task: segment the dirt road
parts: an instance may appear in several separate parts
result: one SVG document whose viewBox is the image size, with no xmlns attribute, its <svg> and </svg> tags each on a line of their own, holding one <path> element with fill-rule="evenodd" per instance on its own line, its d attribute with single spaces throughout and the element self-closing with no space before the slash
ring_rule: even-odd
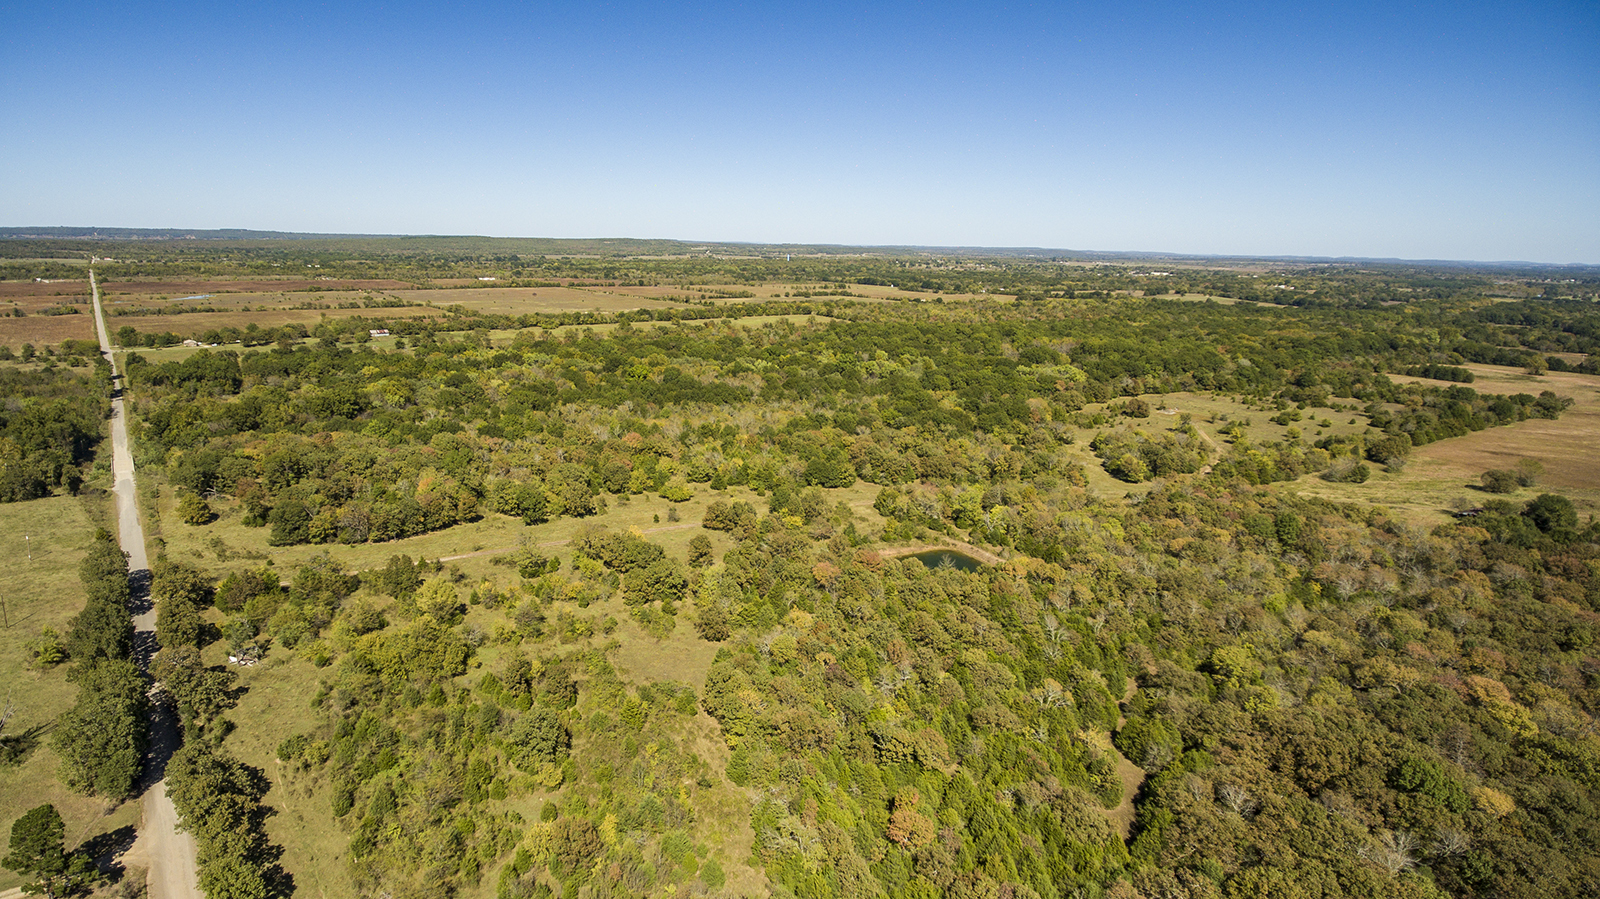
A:
<svg viewBox="0 0 1600 899">
<path fill-rule="evenodd" d="M 196 877 L 196 848 L 192 836 L 177 829 L 177 812 L 168 798 L 163 777 L 166 761 L 177 747 L 178 733 L 170 712 L 165 706 L 152 702 L 150 716 L 150 746 L 143 783 L 143 815 L 137 839 L 123 860 L 127 866 L 147 867 L 150 899 L 201 899 Z M 157 647 L 155 637 L 156 615 L 149 593 L 150 570 L 138 508 L 134 467 L 128 444 L 125 410 L 120 388 L 115 391 L 112 402 L 113 475 L 120 545 L 129 557 L 130 580 L 132 584 L 136 660 L 146 668 Z M 114 380 L 119 383 L 94 274 L 91 268 L 90 277 L 97 332 L 102 353 L 113 363 Z"/>
</svg>

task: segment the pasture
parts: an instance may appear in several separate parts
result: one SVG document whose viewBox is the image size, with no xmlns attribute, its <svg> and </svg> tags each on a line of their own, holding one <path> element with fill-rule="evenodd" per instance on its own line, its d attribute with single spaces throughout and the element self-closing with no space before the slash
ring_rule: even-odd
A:
<svg viewBox="0 0 1600 899">
<path fill-rule="evenodd" d="M 1403 471 L 1393 474 L 1375 466 L 1373 479 L 1363 486 L 1302 482 L 1303 492 L 1341 500 L 1361 500 L 1385 505 L 1397 512 L 1436 521 L 1454 508 L 1477 506 L 1494 495 L 1482 492 L 1480 476 L 1490 468 L 1508 469 L 1524 458 L 1540 463 L 1544 470 L 1535 485 L 1503 498 L 1522 503 L 1550 489 L 1571 498 L 1582 519 L 1600 512 L 1600 466 L 1594 463 L 1594 453 L 1600 446 L 1600 377 L 1560 372 L 1531 375 L 1519 368 L 1468 364 L 1477 380 L 1469 386 L 1483 393 L 1534 394 L 1549 390 L 1574 401 L 1558 420 L 1532 419 L 1503 427 L 1493 428 L 1417 448 Z M 1392 374 L 1393 380 L 1444 385 L 1448 383 Z"/>
</svg>

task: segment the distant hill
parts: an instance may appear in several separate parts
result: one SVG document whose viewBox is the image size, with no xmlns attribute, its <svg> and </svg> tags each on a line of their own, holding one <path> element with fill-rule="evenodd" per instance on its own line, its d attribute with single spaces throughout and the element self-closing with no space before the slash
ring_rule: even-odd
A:
<svg viewBox="0 0 1600 899">
<path fill-rule="evenodd" d="M 114 243 L 169 243 L 173 244 L 226 243 L 245 245 L 286 242 L 322 244 L 318 249 L 341 253 L 405 254 L 432 253 L 630 258 L 703 256 L 772 258 L 786 255 L 820 257 L 962 257 L 1006 260 L 1225 267 L 1257 265 L 1371 265 L 1440 268 L 1495 268 L 1593 278 L 1600 267 L 1590 265 L 1352 257 L 1298 256 L 1203 255 L 1153 251 L 1099 251 L 1036 247 L 1011 247 L 757 243 L 629 238 L 546 238 L 467 235 L 405 235 L 309 233 L 236 229 L 191 229 L 52 226 L 48 227 L 0 227 L 0 241 L 48 242 L 51 249 L 82 249 L 63 242 L 82 241 Z M 0 256 L 23 252 L 19 247 Z"/>
<path fill-rule="evenodd" d="M 78 227 L 61 226 L 57 227 L 0 227 L 0 239 L 77 239 L 133 241 L 208 240 L 313 240 L 356 237 L 381 237 L 386 235 L 323 234 L 239 229 L 182 229 L 158 228 Z"/>
</svg>

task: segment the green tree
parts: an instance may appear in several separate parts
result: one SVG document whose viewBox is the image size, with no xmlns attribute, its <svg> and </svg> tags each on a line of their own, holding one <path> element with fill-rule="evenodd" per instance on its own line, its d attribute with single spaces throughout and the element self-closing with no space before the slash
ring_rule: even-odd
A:
<svg viewBox="0 0 1600 899">
<path fill-rule="evenodd" d="M 712 543 L 706 535 L 700 533 L 690 540 L 688 551 L 688 562 L 692 567 L 701 568 L 707 567 L 713 564 L 715 560 Z"/>
<path fill-rule="evenodd" d="M 539 765 L 547 763 L 557 764 L 565 760 L 570 750 L 572 736 L 555 713 L 546 709 L 537 707 L 515 719 L 509 730 L 507 741 L 512 760 L 517 766 L 529 771 L 536 770 Z"/>
<path fill-rule="evenodd" d="M 663 558 L 652 563 L 646 567 L 630 571 L 624 576 L 625 602 L 629 605 L 644 605 L 655 602 L 674 603 L 682 601 L 686 591 L 687 582 L 678 562 Z"/>
<path fill-rule="evenodd" d="M 193 526 L 200 526 L 208 524 L 217 518 L 215 513 L 205 499 L 193 492 L 186 492 L 180 500 L 177 509 L 180 519 L 186 524 Z"/>
<path fill-rule="evenodd" d="M 166 648 L 157 654 L 151 665 L 151 673 L 159 681 L 176 704 L 185 727 L 202 732 L 219 718 L 222 713 L 237 704 L 234 688 L 237 675 L 225 668 L 204 666 L 197 648 L 181 645 Z"/>
<path fill-rule="evenodd" d="M 52 740 L 62 760 L 61 775 L 63 782 L 75 791 L 119 799 L 132 795 L 140 771 L 146 738 L 145 727 L 146 692 L 143 678 L 132 661 L 122 659 L 101 661 L 78 674 L 79 692 L 76 704 L 58 720 Z"/>
<path fill-rule="evenodd" d="M 276 546 L 293 545 L 309 542 L 311 517 L 303 502 L 292 496 L 284 496 L 272 509 L 267 519 L 272 528 L 267 543 Z"/>
<path fill-rule="evenodd" d="M 1522 514 L 1541 531 L 1547 534 L 1553 534 L 1559 531 L 1570 531 L 1576 528 L 1578 524 L 1577 512 L 1572 502 L 1565 497 L 1554 494 L 1542 494 L 1527 504 Z"/>
<path fill-rule="evenodd" d="M 1491 469 L 1484 472 L 1481 476 L 1481 480 L 1484 490 L 1491 493 L 1502 494 L 1514 493 L 1518 489 L 1519 485 L 1516 474 L 1512 471 L 1501 469 Z"/>
<path fill-rule="evenodd" d="M 31 810 L 14 822 L 11 830 L 9 851 L 0 864 L 30 879 L 23 887 L 24 893 L 51 897 L 67 895 L 89 880 L 94 872 L 92 861 L 78 853 L 66 853 L 64 846 L 64 823 L 54 806 L 47 803 Z"/>
</svg>

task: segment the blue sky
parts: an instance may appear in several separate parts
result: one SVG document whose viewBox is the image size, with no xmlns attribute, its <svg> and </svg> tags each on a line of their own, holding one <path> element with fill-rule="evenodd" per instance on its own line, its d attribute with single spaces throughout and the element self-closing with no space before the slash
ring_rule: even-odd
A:
<svg viewBox="0 0 1600 899">
<path fill-rule="evenodd" d="M 12 0 L 0 22 L 0 224 L 269 229 L 299 231 L 987 246 L 1260 255 L 1311 255 L 1600 263 L 1600 2 L 1322 3 L 599 3 L 83 3 L 25 4 Z"/>
</svg>

